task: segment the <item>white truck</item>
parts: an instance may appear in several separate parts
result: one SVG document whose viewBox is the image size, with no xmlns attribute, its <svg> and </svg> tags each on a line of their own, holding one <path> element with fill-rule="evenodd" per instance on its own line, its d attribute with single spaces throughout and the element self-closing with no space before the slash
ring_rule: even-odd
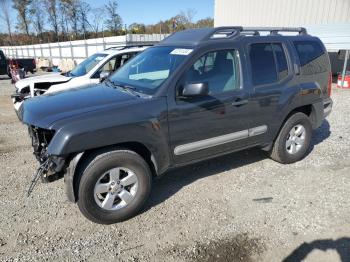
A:
<svg viewBox="0 0 350 262">
<path fill-rule="evenodd" d="M 68 89 L 82 87 L 91 84 L 96 84 L 108 77 L 108 75 L 116 70 L 137 54 L 144 50 L 149 46 L 126 46 L 122 47 L 113 47 L 97 53 L 87 58 L 70 71 L 65 73 L 51 73 L 33 77 L 25 78 L 15 83 L 16 93 L 11 96 L 13 100 L 14 106 L 17 112 L 24 100 L 36 96 L 61 91 Z"/>
</svg>

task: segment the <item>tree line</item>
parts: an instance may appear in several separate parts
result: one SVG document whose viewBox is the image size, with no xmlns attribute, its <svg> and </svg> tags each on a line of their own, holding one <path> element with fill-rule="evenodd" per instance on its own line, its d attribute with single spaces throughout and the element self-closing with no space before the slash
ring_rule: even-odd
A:
<svg viewBox="0 0 350 262">
<path fill-rule="evenodd" d="M 213 18 L 208 18 L 202 19 L 195 22 L 194 18 L 196 11 L 192 9 L 182 11 L 173 17 L 155 24 L 147 25 L 140 23 L 133 23 L 129 25 L 125 25 L 118 11 L 118 0 L 111 0 L 102 6 L 93 9 L 88 3 L 82 0 L 0 0 L 0 22 L 4 25 L 5 32 L 0 33 L 0 45 L 14 45 L 33 44 L 85 39 L 110 36 L 123 35 L 128 33 L 139 34 L 149 34 L 158 33 L 167 34 L 178 30 L 182 30 L 187 28 L 206 27 L 213 27 Z M 16 19 L 13 21 L 11 14 L 12 8 L 16 13 Z"/>
</svg>

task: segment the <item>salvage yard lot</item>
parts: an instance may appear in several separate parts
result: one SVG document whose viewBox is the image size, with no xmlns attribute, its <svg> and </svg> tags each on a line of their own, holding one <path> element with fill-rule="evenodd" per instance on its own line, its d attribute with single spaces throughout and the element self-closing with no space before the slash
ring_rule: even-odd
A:
<svg viewBox="0 0 350 262">
<path fill-rule="evenodd" d="M 350 187 L 350 91 L 333 89 L 334 108 L 332 114 L 314 134 L 311 151 L 303 161 L 290 165 L 281 165 L 269 159 L 260 150 L 248 150 L 172 171 L 154 183 L 151 199 L 142 213 L 126 222 L 108 226 L 97 225 L 86 220 L 75 206 L 66 200 L 62 180 L 47 184 L 39 184 L 30 197 L 26 198 L 26 191 L 37 165 L 33 155 L 26 127 L 19 122 L 14 112 L 9 96 L 15 90 L 8 78 L 0 77 L 0 261 L 64 260 L 69 261 L 93 260 L 148 261 L 280 261 L 287 258 L 287 261 L 297 261 L 307 256 L 307 261 L 340 261 L 341 255 L 346 261 L 350 261 L 350 207 L 349 203 Z"/>
</svg>

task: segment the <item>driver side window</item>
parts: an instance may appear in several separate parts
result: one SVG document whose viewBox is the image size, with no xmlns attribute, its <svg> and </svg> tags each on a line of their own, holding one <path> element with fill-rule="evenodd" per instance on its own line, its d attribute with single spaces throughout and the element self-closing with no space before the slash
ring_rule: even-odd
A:
<svg viewBox="0 0 350 262">
<path fill-rule="evenodd" d="M 103 66 L 91 77 L 95 79 L 100 77 L 101 72 L 106 71 L 107 71 L 111 73 L 115 71 L 116 64 L 117 58 L 118 57 L 114 57 L 112 58 L 103 65 Z"/>
<path fill-rule="evenodd" d="M 204 55 L 197 60 L 190 68 L 187 72 L 185 76 L 185 84 L 198 83 L 208 83 L 209 91 L 209 95 L 213 95 L 234 90 L 240 88 L 239 69 L 239 58 L 237 50 L 219 50 L 221 51 L 210 52 Z"/>
</svg>

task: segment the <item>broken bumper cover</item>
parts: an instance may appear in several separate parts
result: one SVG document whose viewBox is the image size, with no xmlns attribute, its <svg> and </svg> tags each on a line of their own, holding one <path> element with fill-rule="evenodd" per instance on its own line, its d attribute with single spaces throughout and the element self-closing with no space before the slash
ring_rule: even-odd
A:
<svg viewBox="0 0 350 262">
<path fill-rule="evenodd" d="M 48 155 L 47 148 L 55 133 L 55 130 L 49 130 L 36 127 L 29 126 L 28 131 L 29 129 L 29 134 L 32 140 L 33 153 L 40 164 L 47 162 L 47 170 L 44 171 L 47 177 L 55 175 L 60 173 L 63 169 L 65 164 L 65 158 L 58 156 Z"/>
</svg>

